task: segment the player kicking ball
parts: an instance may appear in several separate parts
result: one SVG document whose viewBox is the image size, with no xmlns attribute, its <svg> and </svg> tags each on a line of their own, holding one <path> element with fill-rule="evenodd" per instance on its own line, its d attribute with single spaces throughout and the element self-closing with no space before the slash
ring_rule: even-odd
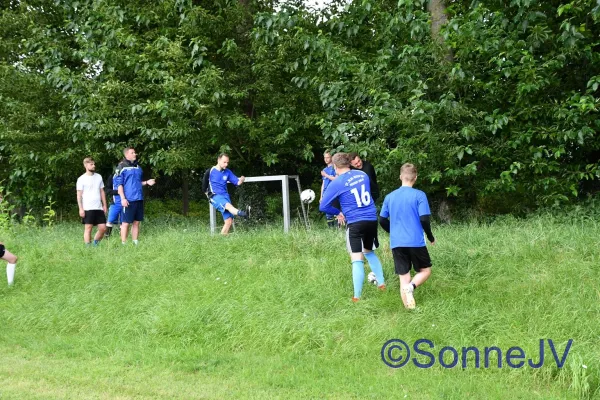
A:
<svg viewBox="0 0 600 400">
<path fill-rule="evenodd" d="M 246 177 L 242 176 L 239 178 L 228 169 L 229 157 L 227 154 L 223 153 L 218 157 L 217 164 L 205 172 L 202 187 L 210 202 L 217 211 L 222 212 L 224 223 L 221 233 L 223 235 L 227 235 L 232 225 L 234 216 L 239 216 L 244 218 L 248 217 L 247 213 L 234 207 L 231 202 L 227 188 L 227 183 L 231 183 L 237 186 L 242 185 Z"/>
<path fill-rule="evenodd" d="M 18 258 L 7 250 L 2 242 L 0 242 L 0 258 L 8 262 L 6 270 L 8 285 L 11 286 L 14 282 L 15 271 Z"/>
<path fill-rule="evenodd" d="M 390 246 L 393 256 L 396 274 L 399 275 L 401 297 L 406 308 L 414 309 L 416 305 L 413 293 L 416 288 L 421 285 L 430 277 L 432 265 L 423 234 L 424 231 L 431 244 L 435 245 L 435 239 L 432 233 L 430 223 L 430 210 L 426 194 L 419 190 L 412 188 L 417 179 L 417 168 L 412 164 L 406 163 L 401 168 L 400 178 L 402 186 L 386 196 L 380 214 L 380 223 L 383 229 L 390 233 Z M 416 272 L 411 281 L 411 265 Z"/>
<path fill-rule="evenodd" d="M 354 291 L 353 302 L 358 302 L 360 299 L 365 276 L 363 254 L 376 277 L 380 290 L 386 289 L 381 263 L 374 251 L 378 246 L 377 228 L 378 229 L 376 208 L 370 192 L 370 183 L 368 175 L 359 170 L 350 170 L 351 158 L 345 153 L 338 153 L 333 156 L 333 163 L 336 173 L 336 179 L 331 182 L 323 195 L 320 205 L 320 211 L 332 215 L 338 215 L 338 220 L 345 220 L 347 227 L 346 232 L 347 248 L 350 254 L 352 265 L 352 271 Z M 341 211 L 332 206 L 335 199 L 339 200 Z"/>
</svg>

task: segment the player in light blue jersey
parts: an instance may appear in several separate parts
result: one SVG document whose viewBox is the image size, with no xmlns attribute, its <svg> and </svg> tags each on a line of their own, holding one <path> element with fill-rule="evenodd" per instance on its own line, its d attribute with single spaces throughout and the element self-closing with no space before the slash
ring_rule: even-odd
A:
<svg viewBox="0 0 600 400">
<path fill-rule="evenodd" d="M 324 162 L 326 163 L 327 167 L 322 170 L 321 173 L 322 179 L 321 194 L 319 202 L 322 200 L 324 192 L 332 181 L 336 178 L 336 173 L 332 161 L 332 157 L 329 151 L 324 152 Z M 337 215 L 326 214 L 326 219 L 328 227 L 333 228 L 339 227 L 336 219 Z"/>
<path fill-rule="evenodd" d="M 430 210 L 426 194 L 419 190 L 412 188 L 417 178 L 417 168 L 412 164 L 404 164 L 401 168 L 400 178 L 403 185 L 385 197 L 380 216 L 380 223 L 384 230 L 390 233 L 390 246 L 394 259 L 395 271 L 399 276 L 401 297 L 406 308 L 414 309 L 416 305 L 413 293 L 417 286 L 421 285 L 430 277 L 432 265 L 423 234 L 425 233 L 431 244 L 435 244 L 435 239 L 432 233 L 430 223 Z M 411 265 L 416 272 L 411 282 Z"/>
<path fill-rule="evenodd" d="M 351 257 L 353 278 L 354 294 L 352 301 L 356 302 L 360 300 L 364 279 L 364 268 L 363 253 L 376 277 L 378 287 L 381 291 L 386 289 L 381 262 L 373 251 L 378 247 L 377 227 L 377 213 L 375 205 L 370 193 L 370 184 L 368 175 L 361 171 L 350 169 L 350 157 L 345 153 L 338 153 L 333 156 L 333 162 L 337 177 L 329 185 L 323 196 L 320 206 L 320 211 L 329 214 L 339 214 L 340 219 L 345 219 L 347 226 L 346 234 L 347 248 Z M 341 211 L 332 206 L 335 199 L 339 200 Z"/>
<path fill-rule="evenodd" d="M 234 216 L 239 216 L 247 218 L 247 213 L 234 207 L 231 202 L 229 194 L 227 190 L 227 184 L 231 183 L 237 186 L 242 185 L 246 177 L 242 176 L 239 178 L 228 169 L 229 157 L 226 153 L 219 155 L 217 165 L 207 170 L 204 176 L 202 187 L 210 202 L 218 211 L 222 213 L 224 221 L 224 225 L 220 234 L 226 235 L 228 234 L 232 224 Z"/>
</svg>

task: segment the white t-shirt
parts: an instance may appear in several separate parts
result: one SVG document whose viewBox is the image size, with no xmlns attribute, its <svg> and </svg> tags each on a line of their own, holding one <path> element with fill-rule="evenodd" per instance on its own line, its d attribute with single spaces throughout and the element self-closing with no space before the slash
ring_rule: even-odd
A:
<svg viewBox="0 0 600 400">
<path fill-rule="evenodd" d="M 80 190 L 83 191 L 82 196 L 82 203 L 84 211 L 95 210 L 103 210 L 101 198 L 100 190 L 104 188 L 104 184 L 102 178 L 99 174 L 95 173 L 91 175 L 84 174 L 77 179 L 76 190 Z"/>
</svg>

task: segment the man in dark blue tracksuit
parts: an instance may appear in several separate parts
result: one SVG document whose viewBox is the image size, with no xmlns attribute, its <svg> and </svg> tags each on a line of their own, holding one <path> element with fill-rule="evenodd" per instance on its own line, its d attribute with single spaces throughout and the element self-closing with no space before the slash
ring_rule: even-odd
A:
<svg viewBox="0 0 600 400">
<path fill-rule="evenodd" d="M 124 151 L 124 160 L 118 165 L 116 173 L 113 179 L 114 185 L 118 187 L 118 193 L 120 197 L 122 206 L 121 221 L 121 235 L 122 243 L 125 244 L 127 239 L 129 225 L 133 223 L 132 232 L 132 239 L 134 244 L 138 245 L 139 226 L 144 217 L 143 194 L 142 187 L 146 185 L 151 186 L 155 184 L 154 178 L 143 182 L 143 172 L 137 161 L 137 155 L 134 148 L 128 146 Z"/>
</svg>

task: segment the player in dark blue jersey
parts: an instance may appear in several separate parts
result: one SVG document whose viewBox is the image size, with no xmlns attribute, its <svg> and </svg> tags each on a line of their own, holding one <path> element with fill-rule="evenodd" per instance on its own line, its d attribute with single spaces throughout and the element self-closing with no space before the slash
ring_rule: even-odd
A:
<svg viewBox="0 0 600 400">
<path fill-rule="evenodd" d="M 227 190 L 227 184 L 231 183 L 238 186 L 244 183 L 245 176 L 238 177 L 228 169 L 229 157 L 226 153 L 219 155 L 217 165 L 206 171 L 203 180 L 203 190 L 207 196 L 211 204 L 223 215 L 224 225 L 220 234 L 226 235 L 228 234 L 232 224 L 234 216 L 239 216 L 247 218 L 247 213 L 234 207 L 231 202 L 229 194 Z"/>
<path fill-rule="evenodd" d="M 385 284 L 381 262 L 373 251 L 378 247 L 377 226 L 377 213 L 375 205 L 370 193 L 370 184 L 368 175 L 361 171 L 350 169 L 350 157 L 344 153 L 338 153 L 333 156 L 333 162 L 337 177 L 329 185 L 323 196 L 320 206 L 320 211 L 329 214 L 337 214 L 347 222 L 346 236 L 347 240 L 347 248 L 351 256 L 354 291 L 352 301 L 356 302 L 360 300 L 364 279 L 364 268 L 363 253 L 375 275 L 379 288 L 385 291 Z M 341 211 L 332 206 L 335 199 L 339 200 Z"/>
<path fill-rule="evenodd" d="M 2 242 L 0 242 L 0 259 L 7 261 L 7 266 L 6 270 L 8 285 L 10 286 L 14 283 L 14 279 L 16 264 L 18 260 L 17 256 L 11 253 L 7 250 Z"/>
<path fill-rule="evenodd" d="M 332 181 L 336 178 L 336 174 L 335 169 L 332 162 L 332 157 L 329 151 L 324 152 L 324 162 L 326 163 L 327 167 L 322 170 L 321 173 L 322 179 L 321 194 L 319 202 L 322 200 L 324 192 Z M 330 228 L 335 228 L 338 226 L 337 219 L 336 220 L 337 215 L 326 214 L 326 219 L 327 223 Z"/>
<path fill-rule="evenodd" d="M 424 232 L 432 245 L 436 243 L 432 233 L 430 223 L 430 210 L 426 194 L 419 190 L 412 188 L 417 178 L 417 168 L 412 164 L 404 164 L 401 168 L 400 178 L 402 182 L 402 186 L 386 196 L 380 214 L 380 223 L 384 230 L 390 233 L 390 246 L 394 259 L 395 271 L 399 276 L 401 297 L 406 308 L 414 309 L 416 304 L 413 293 L 417 286 L 421 285 L 430 277 L 432 263 L 425 243 Z M 411 282 L 411 265 L 416 272 Z"/>
<path fill-rule="evenodd" d="M 131 147 L 126 147 L 123 153 L 125 157 L 118 166 L 117 171 L 115 175 L 113 184 L 117 186 L 119 196 L 121 200 L 122 210 L 120 217 L 121 221 L 121 240 L 124 245 L 127 239 L 129 229 L 129 225 L 133 225 L 131 230 L 133 243 L 137 245 L 140 228 L 140 224 L 144 217 L 143 186 L 151 186 L 155 184 L 155 179 L 143 180 L 143 172 L 137 161 L 137 155 L 135 149 Z"/>
<path fill-rule="evenodd" d="M 120 215 L 122 211 L 122 207 L 120 197 L 118 193 L 118 186 L 114 182 L 115 173 L 110 175 L 105 186 L 106 194 L 109 199 L 112 199 L 112 202 L 109 207 L 106 226 L 107 227 L 105 235 L 106 237 L 110 237 L 112 232 L 113 224 L 120 224 Z"/>
</svg>

